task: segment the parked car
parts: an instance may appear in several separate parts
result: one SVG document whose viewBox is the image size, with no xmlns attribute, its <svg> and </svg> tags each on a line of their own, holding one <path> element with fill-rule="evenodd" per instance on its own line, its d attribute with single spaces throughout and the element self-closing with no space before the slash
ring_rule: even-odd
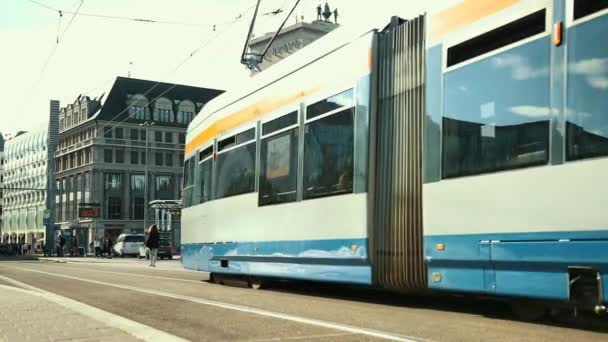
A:
<svg viewBox="0 0 608 342">
<path fill-rule="evenodd" d="M 121 234 L 118 238 L 116 242 L 113 247 L 113 253 L 118 256 L 124 257 L 128 255 L 136 256 L 139 252 L 140 247 L 143 246 L 145 239 L 145 235 L 133 234 Z"/>
<path fill-rule="evenodd" d="M 174 248 L 168 240 L 161 239 L 160 241 L 159 248 L 157 252 L 157 258 L 160 259 L 173 259 L 173 252 Z M 144 258 L 149 259 L 149 250 L 146 246 L 142 245 L 139 249 L 139 253 L 138 258 Z"/>
</svg>

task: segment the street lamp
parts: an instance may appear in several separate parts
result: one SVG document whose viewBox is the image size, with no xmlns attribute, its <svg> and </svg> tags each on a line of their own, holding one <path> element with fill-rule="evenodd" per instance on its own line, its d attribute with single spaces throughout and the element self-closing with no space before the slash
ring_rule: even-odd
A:
<svg viewBox="0 0 608 342">
<path fill-rule="evenodd" d="M 145 147 L 144 175 L 145 180 L 144 183 L 144 233 L 147 226 L 148 209 L 148 170 L 147 165 L 149 160 L 148 151 L 149 132 L 149 128 L 155 124 L 154 122 L 150 121 L 143 122 L 139 125 L 145 127 L 146 136 Z"/>
</svg>

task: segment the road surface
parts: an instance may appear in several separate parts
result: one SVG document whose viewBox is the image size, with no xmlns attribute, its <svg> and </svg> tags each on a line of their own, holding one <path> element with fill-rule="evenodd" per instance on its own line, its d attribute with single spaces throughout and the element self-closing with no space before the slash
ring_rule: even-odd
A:
<svg viewBox="0 0 608 342">
<path fill-rule="evenodd" d="M 97 308 L 180 338 L 195 341 L 378 341 L 386 340 L 413 341 L 608 341 L 608 320 L 589 317 L 574 320 L 563 318 L 537 323 L 520 322 L 514 319 L 506 306 L 500 303 L 449 296 L 420 297 L 381 292 L 335 285 L 295 283 L 274 283 L 270 289 L 257 290 L 208 283 L 208 274 L 183 270 L 178 261 L 159 261 L 157 269 L 148 268 L 146 262 L 134 259 L 79 262 L 28 261 L 24 262 L 0 262 L 0 285 L 42 290 Z"/>
</svg>

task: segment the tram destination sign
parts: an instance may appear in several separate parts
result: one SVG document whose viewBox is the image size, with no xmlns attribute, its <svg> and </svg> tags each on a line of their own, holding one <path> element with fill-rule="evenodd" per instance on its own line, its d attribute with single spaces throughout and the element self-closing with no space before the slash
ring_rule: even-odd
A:
<svg viewBox="0 0 608 342">
<path fill-rule="evenodd" d="M 99 218 L 100 216 L 100 209 L 99 207 L 89 208 L 81 208 L 83 207 L 79 208 L 79 217 L 82 218 Z"/>
</svg>

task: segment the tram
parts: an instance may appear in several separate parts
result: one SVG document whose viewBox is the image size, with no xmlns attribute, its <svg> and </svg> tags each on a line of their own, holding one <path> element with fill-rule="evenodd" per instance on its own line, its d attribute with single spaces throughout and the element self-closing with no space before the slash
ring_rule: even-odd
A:
<svg viewBox="0 0 608 342">
<path fill-rule="evenodd" d="M 206 105 L 189 127 L 186 141 L 182 222 L 182 262 L 185 268 L 244 278 L 254 285 L 267 278 L 358 284 L 401 291 L 448 291 L 569 305 L 605 312 L 608 301 L 608 200 L 608 39 L 608 1 L 568 0 L 436 1 L 432 10 L 422 3 L 410 19 L 393 18 L 386 28 L 355 34 L 338 29 Z"/>
</svg>

